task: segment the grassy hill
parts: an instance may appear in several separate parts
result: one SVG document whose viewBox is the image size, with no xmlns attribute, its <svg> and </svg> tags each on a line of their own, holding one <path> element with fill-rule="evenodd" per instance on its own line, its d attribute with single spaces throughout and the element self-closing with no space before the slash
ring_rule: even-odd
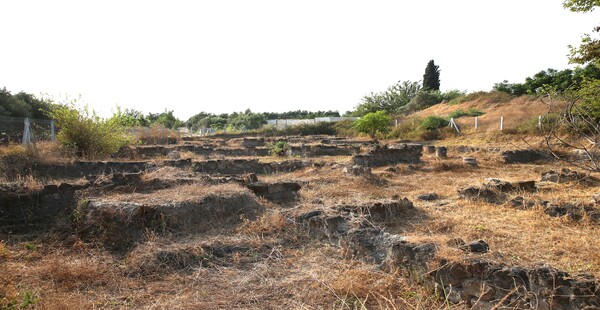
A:
<svg viewBox="0 0 600 310">
<path fill-rule="evenodd" d="M 478 117 L 478 131 L 483 132 L 498 131 L 500 127 L 500 118 L 504 116 L 504 129 L 513 132 L 518 129 L 536 124 L 538 115 L 543 115 L 548 111 L 548 107 L 542 100 L 528 96 L 523 96 L 515 98 L 507 98 L 506 96 L 496 95 L 490 93 L 457 104 L 445 103 L 441 103 L 415 113 L 409 117 L 424 118 L 428 116 L 435 116 L 446 117 L 459 110 L 467 111 L 470 110 L 476 110 L 485 113 Z M 466 132 L 474 132 L 474 117 L 465 116 L 454 120 Z"/>
</svg>

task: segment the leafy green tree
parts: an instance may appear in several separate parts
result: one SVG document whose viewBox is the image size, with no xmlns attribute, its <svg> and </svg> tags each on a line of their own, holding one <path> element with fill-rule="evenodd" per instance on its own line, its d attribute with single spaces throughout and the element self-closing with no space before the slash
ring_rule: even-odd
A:
<svg viewBox="0 0 600 310">
<path fill-rule="evenodd" d="M 412 98 L 410 102 L 399 111 L 404 114 L 407 114 L 419 111 L 434 105 L 440 103 L 444 100 L 443 94 L 439 91 L 433 91 L 423 90 L 418 92 L 416 96 Z"/>
<path fill-rule="evenodd" d="M 509 83 L 508 80 L 505 80 L 499 83 L 495 83 L 492 90 L 504 92 L 514 96 L 521 96 L 527 94 L 527 89 L 525 85 L 521 83 Z"/>
<path fill-rule="evenodd" d="M 375 140 L 377 133 L 387 133 L 389 130 L 389 126 L 391 121 L 390 118 L 385 111 L 379 111 L 375 112 L 369 113 L 359 119 L 355 122 L 354 127 L 358 132 L 368 134 L 371 138 Z"/>
<path fill-rule="evenodd" d="M 117 106 L 116 110 L 110 120 L 115 123 L 123 127 L 140 127 L 149 125 L 149 121 L 145 117 L 142 112 L 132 109 L 126 109 L 123 112 L 119 106 Z"/>
<path fill-rule="evenodd" d="M 332 110 L 324 111 L 317 111 L 313 112 L 304 110 L 299 110 L 295 111 L 291 111 L 279 113 L 271 112 L 263 112 L 262 114 L 268 119 L 312 119 L 318 117 L 339 117 L 340 113 L 337 111 L 330 111 Z"/>
<path fill-rule="evenodd" d="M 434 60 L 430 60 L 427 65 L 425 70 L 425 74 L 423 76 L 423 89 L 436 91 L 440 89 L 440 73 L 439 66 L 435 65 Z"/>
<path fill-rule="evenodd" d="M 400 81 L 389 87 L 385 92 L 375 93 L 371 93 L 363 97 L 360 104 L 357 105 L 355 109 L 351 114 L 353 116 L 363 116 L 369 113 L 373 113 L 379 111 L 385 111 L 388 113 L 399 113 L 402 107 L 409 103 L 414 96 L 416 96 L 421 89 L 420 82 L 405 81 L 401 82 Z"/>
<path fill-rule="evenodd" d="M 228 123 L 230 128 L 238 130 L 247 130 L 256 129 L 260 128 L 263 124 L 266 124 L 266 119 L 264 115 L 256 113 L 251 112 L 248 108 L 245 112 L 241 113 L 237 113 L 235 112 L 229 115 Z"/>
<path fill-rule="evenodd" d="M 14 95 L 4 87 L 0 91 L 0 116 L 21 117 L 28 117 L 36 119 L 48 119 L 48 113 L 53 105 L 51 101 L 36 98 L 34 95 L 23 92 L 20 92 Z"/>
<path fill-rule="evenodd" d="M 158 124 L 170 129 L 175 129 L 178 127 L 183 125 L 183 122 L 174 116 L 173 110 L 167 111 L 165 108 L 165 111 L 161 113 L 155 114 L 152 113 L 148 114 L 147 118 L 151 124 Z"/>
<path fill-rule="evenodd" d="M 581 43 L 578 47 L 570 46 L 570 56 L 569 58 L 571 63 L 585 64 L 590 62 L 600 66 L 600 40 L 594 38 L 588 34 L 584 34 Z M 590 12 L 600 5 L 600 0 L 565 0 L 563 3 L 563 7 L 575 12 Z M 600 32 L 600 26 L 596 26 L 592 31 L 597 33 Z"/>
<path fill-rule="evenodd" d="M 568 9 L 569 9 L 573 12 L 589 12 L 594 11 L 595 7 L 600 6 L 600 0 L 566 0 L 563 2 L 563 6 Z"/>
<path fill-rule="evenodd" d="M 600 79 L 600 68 L 592 64 L 589 64 L 584 67 L 577 67 L 573 69 L 558 70 L 550 68 L 546 70 L 542 70 L 531 77 L 527 77 L 524 83 L 510 83 L 506 80 L 500 83 L 495 83 L 493 89 L 497 91 L 501 91 L 515 96 L 519 96 L 527 94 L 532 95 L 536 95 L 545 94 L 544 89 L 550 87 L 557 91 L 564 91 L 571 88 L 579 88 L 584 79 Z"/>
<path fill-rule="evenodd" d="M 193 126 L 195 127 L 199 125 L 199 123 L 201 120 L 211 116 L 214 116 L 214 114 L 210 113 L 202 112 L 200 112 L 190 117 L 185 123 L 185 125 L 186 127 Z"/>
</svg>

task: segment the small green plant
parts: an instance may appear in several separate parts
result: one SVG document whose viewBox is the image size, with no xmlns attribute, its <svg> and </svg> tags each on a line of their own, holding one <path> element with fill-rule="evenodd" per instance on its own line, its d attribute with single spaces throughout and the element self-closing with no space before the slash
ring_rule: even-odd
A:
<svg viewBox="0 0 600 310">
<path fill-rule="evenodd" d="M 28 251 L 33 251 L 37 250 L 37 245 L 36 245 L 32 243 L 26 243 L 25 245 L 25 249 L 30 250 Z"/>
<path fill-rule="evenodd" d="M 359 119 L 354 123 L 354 127 L 358 132 L 367 134 L 373 139 L 375 139 L 377 133 L 382 133 L 384 134 L 388 132 L 391 120 L 385 111 L 378 111 L 373 113 L 369 113 Z"/>
<path fill-rule="evenodd" d="M 474 228 L 475 230 L 480 232 L 488 230 L 487 226 L 485 224 L 481 223 L 474 226 Z"/>
<path fill-rule="evenodd" d="M 14 310 L 19 309 L 26 309 L 35 304 L 38 300 L 36 293 L 29 290 L 25 290 L 19 293 L 16 297 L 10 299 L 4 298 L 0 294 L 0 309 Z"/>
<path fill-rule="evenodd" d="M 423 121 L 420 126 L 422 128 L 429 131 L 432 131 L 448 126 L 449 122 L 447 119 L 441 117 L 435 116 L 427 116 Z"/>
<path fill-rule="evenodd" d="M 77 205 L 73 212 L 71 216 L 72 221 L 78 226 L 81 226 L 82 223 L 85 218 L 89 204 L 90 201 L 87 199 L 82 199 L 77 202 Z"/>
<path fill-rule="evenodd" d="M 289 144 L 287 142 L 283 141 L 278 141 L 270 145 L 269 152 L 272 156 L 284 156 L 290 148 Z"/>
<path fill-rule="evenodd" d="M 10 254 L 9 250 L 6 247 L 2 241 L 0 241 L 0 258 L 8 258 Z"/>
<path fill-rule="evenodd" d="M 485 112 L 472 108 L 471 109 L 465 110 L 459 109 L 449 114 L 449 117 L 452 118 L 458 118 L 467 116 L 471 117 L 480 116 L 484 114 L 485 114 Z"/>
<path fill-rule="evenodd" d="M 20 307 L 22 309 L 28 308 L 30 305 L 34 305 L 37 302 L 38 298 L 34 292 L 27 290 L 23 292 L 22 293 L 22 297 Z"/>
</svg>

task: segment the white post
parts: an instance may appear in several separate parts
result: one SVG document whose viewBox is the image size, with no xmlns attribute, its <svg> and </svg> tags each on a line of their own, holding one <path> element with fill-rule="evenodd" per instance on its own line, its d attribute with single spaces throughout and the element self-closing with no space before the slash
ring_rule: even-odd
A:
<svg viewBox="0 0 600 310">
<path fill-rule="evenodd" d="M 454 120 L 454 118 L 451 118 L 449 124 L 450 127 L 454 128 L 457 132 L 458 133 L 460 133 L 460 131 Z"/>
<path fill-rule="evenodd" d="M 504 118 L 505 117 L 501 116 L 500 121 L 500 129 L 502 132 L 503 128 Z"/>
<path fill-rule="evenodd" d="M 395 127 L 399 126 L 398 125 L 398 121 L 399 120 L 395 119 Z"/>
<path fill-rule="evenodd" d="M 24 129 L 22 143 L 23 145 L 27 145 L 31 143 L 31 133 L 30 122 L 29 118 L 25 118 L 24 121 Z"/>
<path fill-rule="evenodd" d="M 475 130 L 479 129 L 478 128 L 478 117 L 475 117 Z"/>
<path fill-rule="evenodd" d="M 51 141 L 55 141 L 55 121 L 53 120 L 52 119 L 50 123 L 51 131 Z"/>
<path fill-rule="evenodd" d="M 538 127 L 541 131 L 542 127 L 542 116 L 540 115 L 538 115 Z"/>
</svg>

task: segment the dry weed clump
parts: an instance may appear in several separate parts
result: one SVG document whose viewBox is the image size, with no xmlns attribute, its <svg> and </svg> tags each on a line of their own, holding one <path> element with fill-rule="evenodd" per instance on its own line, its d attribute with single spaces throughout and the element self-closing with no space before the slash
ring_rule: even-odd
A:
<svg viewBox="0 0 600 310">
<path fill-rule="evenodd" d="M 156 179 L 173 179 L 186 178 L 193 177 L 194 174 L 189 171 L 180 168 L 169 166 L 163 166 L 158 168 L 147 171 L 142 174 L 142 181 L 150 181 Z"/>
<path fill-rule="evenodd" d="M 61 254 L 57 253 L 47 260 L 42 260 L 38 265 L 38 273 L 42 281 L 47 281 L 56 287 L 71 291 L 72 290 L 83 291 L 93 289 L 98 286 L 104 286 L 112 282 L 114 278 L 118 276 L 114 267 L 109 265 L 110 261 L 103 257 L 94 256 L 88 257 L 72 257 L 66 261 L 60 258 Z"/>
<path fill-rule="evenodd" d="M 441 295 L 429 288 L 401 275 L 402 270 L 388 272 L 378 271 L 361 262 L 351 260 L 333 264 L 328 271 L 322 273 L 318 278 L 322 287 L 331 292 L 334 298 L 329 307 L 337 309 L 369 309 L 373 308 L 382 309 L 446 309 L 459 307 L 450 307 Z"/>
<path fill-rule="evenodd" d="M 290 226 L 287 219 L 281 211 L 277 210 L 273 210 L 262 215 L 253 221 L 244 218 L 244 222 L 237 230 L 238 232 L 244 234 L 255 234 L 260 236 L 269 235 L 275 234 L 283 231 Z"/>
<path fill-rule="evenodd" d="M 132 275 L 136 274 L 145 276 L 156 275 L 167 272 L 179 271 L 194 268 L 198 266 L 202 266 L 203 262 L 210 259 L 210 254 L 205 252 L 203 248 L 197 244 L 162 244 L 159 242 L 148 242 L 139 245 L 127 255 L 126 264 L 128 268 L 127 272 Z"/>
</svg>

